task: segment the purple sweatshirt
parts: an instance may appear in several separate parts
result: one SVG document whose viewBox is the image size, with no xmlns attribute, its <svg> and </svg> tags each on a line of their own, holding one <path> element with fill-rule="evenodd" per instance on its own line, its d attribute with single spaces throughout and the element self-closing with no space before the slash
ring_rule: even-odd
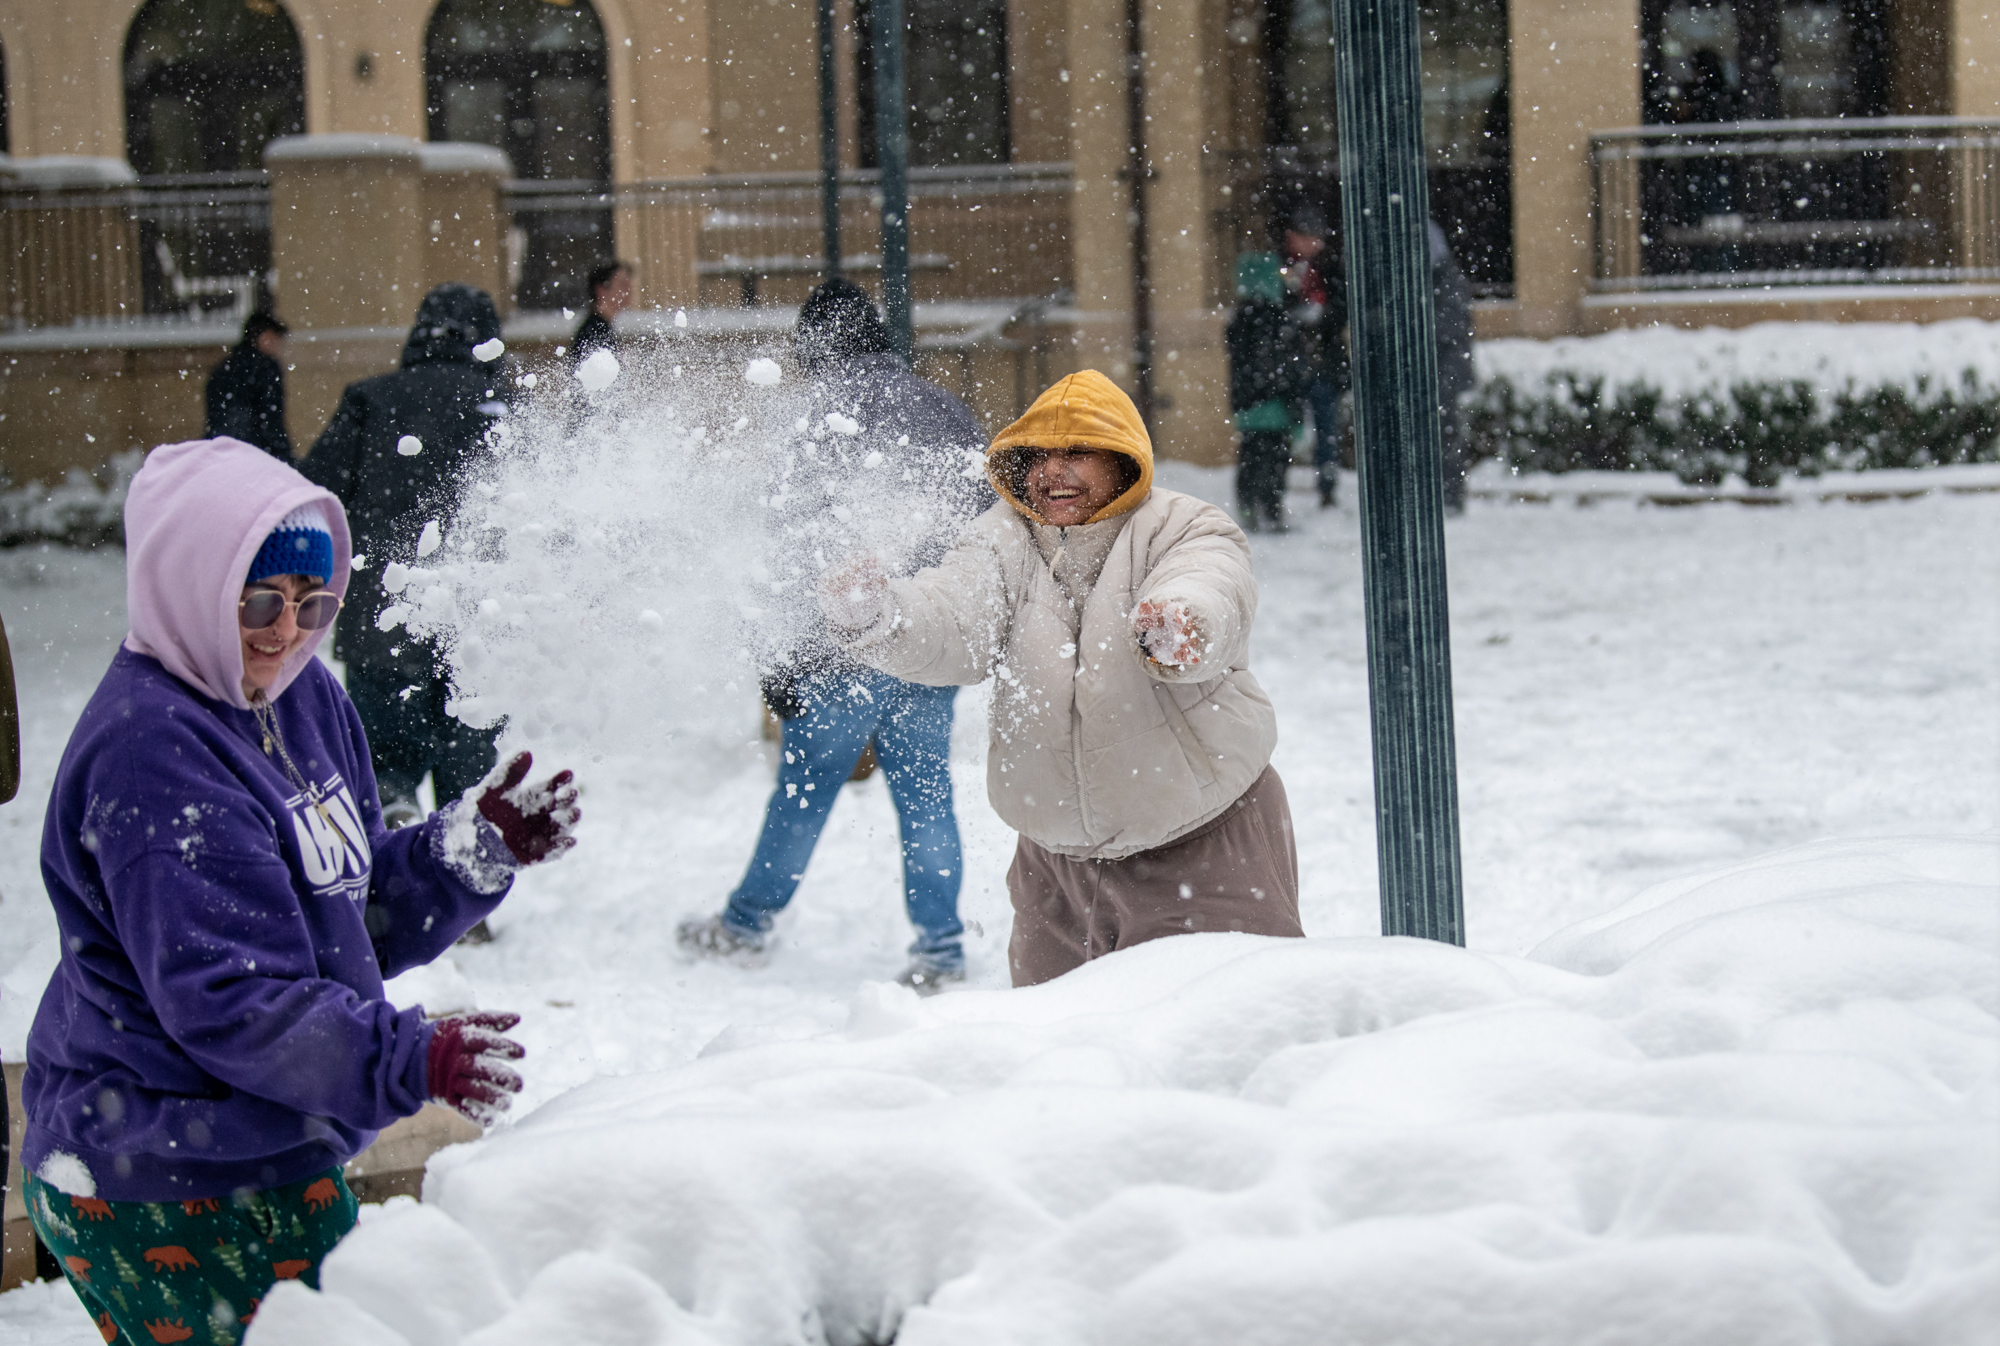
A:
<svg viewBox="0 0 2000 1346">
<path fill-rule="evenodd" d="M 226 440 L 160 448 L 137 477 L 127 509 L 128 570 L 159 562 L 158 530 L 208 525 L 206 539 L 176 538 L 171 598 L 159 597 L 160 574 L 127 574 L 132 631 L 75 728 L 59 769 L 43 835 L 42 870 L 64 945 L 29 1038 L 23 1164 L 75 1194 L 130 1201 L 192 1199 L 285 1184 L 353 1157 L 388 1123 L 426 1102 L 429 1029 L 419 1008 L 399 1011 L 382 999 L 384 977 L 434 959 L 506 894 L 478 891 L 440 860 L 434 837 L 446 816 L 392 833 L 383 828 L 365 736 L 344 690 L 307 647 L 281 679 L 274 707 L 283 741 L 308 788 L 293 784 L 244 701 L 233 604 L 251 555 L 277 517 L 319 499 L 336 531 L 336 587 L 344 587 L 348 546 L 339 504 L 264 452 Z M 63 1155 L 83 1163 L 92 1182 L 83 1184 Z"/>
</svg>

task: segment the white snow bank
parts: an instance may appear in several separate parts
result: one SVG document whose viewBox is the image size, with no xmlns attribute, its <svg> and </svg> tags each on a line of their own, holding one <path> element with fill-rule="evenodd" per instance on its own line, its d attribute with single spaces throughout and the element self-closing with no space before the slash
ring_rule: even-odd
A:
<svg viewBox="0 0 2000 1346">
<path fill-rule="evenodd" d="M 586 1084 L 479 1145 L 445 1151 L 430 1165 L 426 1201 L 384 1207 L 327 1258 L 321 1293 L 281 1285 L 258 1314 L 249 1346 L 542 1341 L 1017 1343 L 1613 1343 L 1700 1346 L 1985 1341 L 2000 1301 L 2000 840 L 1823 842 L 1659 887 L 1517 959 L 1404 940 L 1189 936 L 1140 946 L 1037 989 L 919 999 L 886 985 L 864 987 L 844 1031 L 817 1039 L 717 1050 L 681 1069 Z"/>
<path fill-rule="evenodd" d="M 2000 384 L 2000 323 L 1963 319 L 1930 324 L 1768 322 L 1737 329 L 1654 326 L 1622 329 L 1594 336 L 1543 340 L 1515 338 L 1478 343 L 1474 359 L 1481 381 L 1504 377 L 1525 388 L 1539 388 L 1548 375 L 1560 372 L 1602 376 L 1608 387 L 1645 382 L 1659 389 L 1670 402 L 1689 399 L 1703 392 L 1724 392 L 1737 381 L 1805 381 L 1824 392 L 1889 385 L 1913 388 L 1925 378 L 1932 392 L 1958 387 L 1967 371 L 1989 388 Z"/>
</svg>

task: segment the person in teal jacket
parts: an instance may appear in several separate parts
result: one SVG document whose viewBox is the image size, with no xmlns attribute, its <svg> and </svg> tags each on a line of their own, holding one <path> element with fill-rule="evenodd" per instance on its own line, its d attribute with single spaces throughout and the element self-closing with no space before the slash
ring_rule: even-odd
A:
<svg viewBox="0 0 2000 1346">
<path fill-rule="evenodd" d="M 1283 497 L 1293 438 L 1303 422 L 1303 402 L 1309 371 L 1304 335 L 1287 311 L 1287 295 L 1280 260 L 1273 252 L 1242 253 L 1237 262 L 1237 307 L 1224 332 L 1230 372 L 1230 404 L 1240 441 L 1236 485 L 1239 517 L 1246 531 L 1286 531 Z"/>
</svg>

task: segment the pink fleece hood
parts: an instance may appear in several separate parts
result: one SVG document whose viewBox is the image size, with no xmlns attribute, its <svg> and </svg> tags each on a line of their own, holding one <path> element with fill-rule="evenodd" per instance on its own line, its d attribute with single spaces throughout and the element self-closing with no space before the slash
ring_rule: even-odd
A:
<svg viewBox="0 0 2000 1346">
<path fill-rule="evenodd" d="M 289 512 L 312 503 L 321 508 L 333 536 L 334 564 L 328 587 L 344 597 L 350 576 L 351 542 L 345 512 L 337 498 L 263 450 L 227 437 L 161 446 L 153 450 L 133 480 L 124 509 L 127 555 L 128 649 L 157 659 L 167 670 L 212 698 L 242 710 L 250 708 L 241 688 L 243 669 L 237 607 L 252 560 L 268 534 Z M 287 660 L 267 696 L 275 701 L 314 655 L 327 630 L 309 632 L 303 646 Z"/>
</svg>

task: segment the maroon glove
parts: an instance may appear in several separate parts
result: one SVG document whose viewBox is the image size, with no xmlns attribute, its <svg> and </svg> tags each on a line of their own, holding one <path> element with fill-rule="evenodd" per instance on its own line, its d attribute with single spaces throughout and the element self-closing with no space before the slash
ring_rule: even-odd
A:
<svg viewBox="0 0 2000 1346">
<path fill-rule="evenodd" d="M 512 1097 L 522 1089 L 523 1079 L 503 1062 L 523 1058 L 525 1048 L 503 1034 L 521 1021 L 519 1015 L 506 1012 L 461 1012 L 437 1019 L 428 1049 L 428 1087 L 431 1098 L 484 1127 L 499 1119 L 511 1107 Z"/>
<path fill-rule="evenodd" d="M 576 844 L 572 831 L 581 817 L 573 773 L 564 769 L 541 783 L 522 785 L 534 761 L 530 752 L 523 751 L 499 765 L 470 793 L 478 810 L 500 833 L 509 851 L 519 865 L 531 865 L 561 853 Z"/>
</svg>

